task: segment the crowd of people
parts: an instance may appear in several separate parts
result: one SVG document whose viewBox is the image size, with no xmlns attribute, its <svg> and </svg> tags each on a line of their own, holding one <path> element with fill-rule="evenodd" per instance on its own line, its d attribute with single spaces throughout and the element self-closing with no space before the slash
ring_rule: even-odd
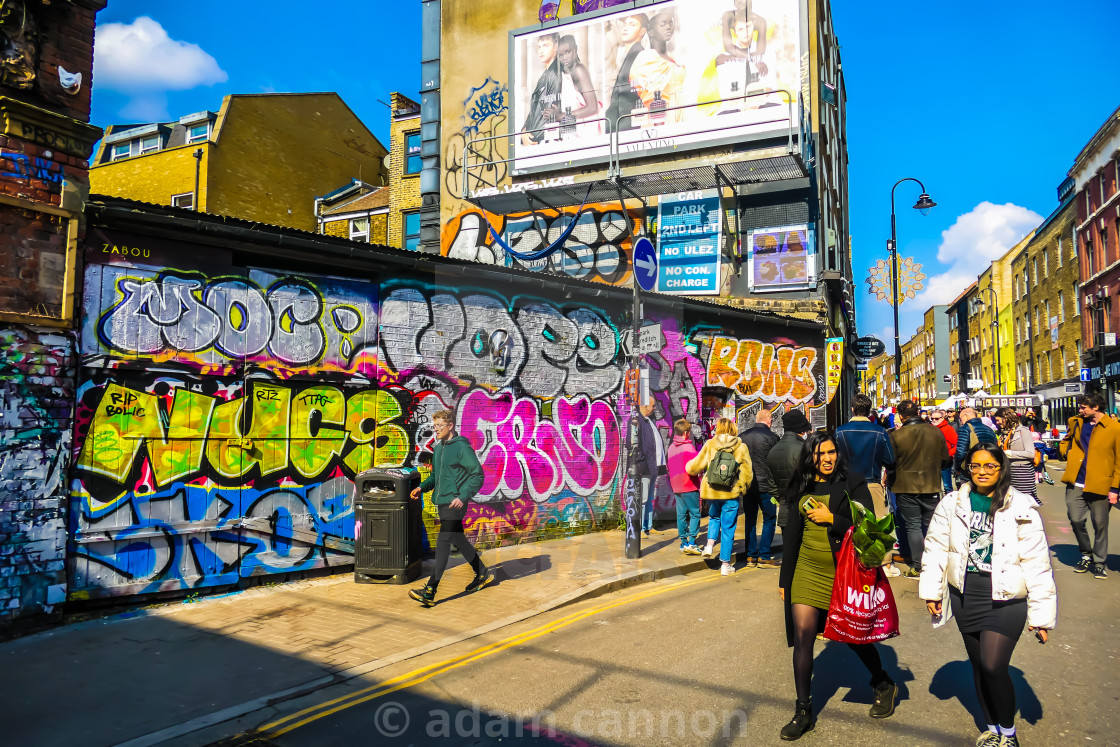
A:
<svg viewBox="0 0 1120 747">
<path fill-rule="evenodd" d="M 779 569 L 778 590 L 785 609 L 787 644 L 793 649 L 794 715 L 779 736 L 794 741 L 816 726 L 811 697 L 814 645 L 836 603 L 832 598 L 838 555 L 857 519 L 853 512 L 894 520 L 896 544 L 884 555 L 881 573 L 915 580 L 936 628 L 955 617 L 987 726 L 975 743 L 980 747 L 1017 747 L 1015 692 L 1009 674 L 1011 656 L 1024 628 L 1045 644 L 1056 622 L 1056 593 L 1048 545 L 1039 511 L 1038 483 L 1053 483 L 1045 468 L 1044 423 L 1033 414 L 1002 408 L 985 413 L 972 407 L 924 410 L 904 399 L 889 416 L 874 412 L 868 396 L 855 394 L 849 421 L 834 430 L 815 430 L 800 409 L 783 413 L 781 437 L 772 430 L 772 413 L 763 410 L 741 434 L 730 418 L 716 419 L 711 438 L 698 445 L 692 438 L 695 424 L 683 419 L 674 423 L 671 442 L 667 445 L 653 417 L 653 403 L 640 408 L 637 447 L 643 533 L 653 532 L 655 485 L 665 475 L 676 498 L 680 552 L 718 559 L 720 574 L 735 573 L 733 542 L 739 515 L 746 517 L 746 566 Z M 1074 570 L 1107 579 L 1108 518 L 1120 492 L 1120 423 L 1106 412 L 1103 398 L 1091 392 L 1078 398 L 1078 415 L 1070 419 L 1059 445 L 1067 512 L 1081 557 Z M 494 580 L 461 530 L 464 507 L 482 484 L 482 470 L 469 444 L 455 433 L 452 412 L 436 415 L 438 439 L 432 473 L 413 496 L 432 490 L 441 520 L 435 571 L 428 583 L 409 594 L 423 605 L 432 606 L 451 546 L 457 547 L 476 572 L 466 591 L 480 590 Z M 848 643 L 868 672 L 873 695 L 870 717 L 886 718 L 894 714 L 897 689 L 874 643 Z M 772 551 L 775 531 L 782 530 L 781 559 Z M 706 512 L 709 518 L 701 550 L 701 517 Z"/>
</svg>

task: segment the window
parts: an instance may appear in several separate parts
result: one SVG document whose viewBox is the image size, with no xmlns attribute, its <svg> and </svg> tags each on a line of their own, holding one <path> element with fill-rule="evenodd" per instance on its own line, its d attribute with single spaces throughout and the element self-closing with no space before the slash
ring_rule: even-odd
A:
<svg viewBox="0 0 1120 747">
<path fill-rule="evenodd" d="M 1076 350 L 1078 362 L 1080 362 L 1082 354 L 1082 344 L 1080 340 L 1076 340 Z"/>
<path fill-rule="evenodd" d="M 1057 266 L 1058 268 L 1062 267 L 1063 263 L 1063 248 L 1062 237 L 1059 235 L 1058 239 L 1056 256 Z"/>
<path fill-rule="evenodd" d="M 1059 323 L 1065 323 L 1064 302 L 1064 292 L 1059 290 L 1058 295 L 1058 313 Z"/>
<path fill-rule="evenodd" d="M 420 155 L 421 145 L 420 132 L 413 132 L 405 134 L 405 163 L 404 174 L 409 175 L 418 174 L 421 170 L 421 159 Z"/>
<path fill-rule="evenodd" d="M 194 209 L 194 197 L 192 192 L 177 194 L 171 196 L 171 205 L 175 207 L 190 209 Z"/>
<path fill-rule="evenodd" d="M 404 237 L 403 243 L 405 249 L 412 250 L 417 250 L 418 246 L 420 231 L 420 216 L 418 212 L 405 213 L 403 217 L 404 231 L 403 229 Z"/>
<path fill-rule="evenodd" d="M 370 220 L 368 216 L 367 217 L 351 219 L 349 227 L 349 237 L 351 240 L 369 242 L 370 238 Z"/>
<path fill-rule="evenodd" d="M 113 144 L 111 152 L 111 160 L 116 160 L 126 158 L 130 156 L 131 142 Z"/>
<path fill-rule="evenodd" d="M 1037 285 L 1039 278 L 1039 265 L 1037 256 L 1033 261 L 1033 285 Z"/>
<path fill-rule="evenodd" d="M 1049 268 L 1049 264 L 1048 253 L 1044 250 L 1042 254 L 1043 262 L 1043 273 L 1044 277 L 1048 277 Z"/>
<path fill-rule="evenodd" d="M 143 154 L 156 151 L 160 149 L 161 140 L 159 135 L 152 135 L 140 139 L 138 142 L 138 150 L 139 154 Z"/>
<path fill-rule="evenodd" d="M 1046 326 L 1048 329 L 1051 318 L 1051 305 L 1049 300 L 1046 300 L 1045 305 L 1045 316 Z"/>
<path fill-rule="evenodd" d="M 193 125 L 189 127 L 187 135 L 187 143 L 193 143 L 207 141 L 210 135 L 210 122 L 207 121 L 202 123 Z"/>
<path fill-rule="evenodd" d="M 1021 340 L 1020 329 L 1020 325 L 1017 320 L 1015 327 L 1015 344 L 1019 344 Z"/>
</svg>

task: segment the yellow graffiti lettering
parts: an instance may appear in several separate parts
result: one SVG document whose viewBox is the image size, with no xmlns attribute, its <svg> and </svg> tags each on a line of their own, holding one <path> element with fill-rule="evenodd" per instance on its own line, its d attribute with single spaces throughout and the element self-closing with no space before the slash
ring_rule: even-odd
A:
<svg viewBox="0 0 1120 747">
<path fill-rule="evenodd" d="M 92 419 L 88 436 L 79 455 L 78 466 L 97 474 L 113 478 L 117 483 L 123 483 L 129 474 L 139 450 L 145 439 L 158 440 L 163 436 L 159 418 L 158 399 L 153 395 L 128 389 L 115 384 L 109 384 Z"/>
<path fill-rule="evenodd" d="M 237 478 L 247 473 L 256 462 L 244 447 L 243 435 L 240 431 L 240 422 L 245 400 L 237 399 L 217 405 L 213 414 L 212 426 L 206 445 L 206 458 L 213 469 L 221 476 L 227 478 Z"/>
<path fill-rule="evenodd" d="M 739 347 L 738 341 L 732 338 L 716 337 L 712 342 L 708 371 L 708 384 L 714 386 L 721 386 L 732 387 L 740 377 L 740 372 L 734 368 L 733 364 Z"/>
<path fill-rule="evenodd" d="M 343 426 L 345 422 L 346 403 L 339 389 L 327 386 L 311 387 L 297 394 L 291 408 L 291 464 L 304 477 L 316 476 L 329 465 L 335 456 L 341 456 L 346 443 L 347 436 L 345 431 L 323 427 L 327 425 Z M 318 414 L 318 424 L 312 422 Z"/>
<path fill-rule="evenodd" d="M 161 436 L 148 439 L 147 445 L 156 482 L 160 487 L 188 476 L 201 470 L 205 441 L 217 402 L 216 398 L 178 387 L 175 391 L 166 438 Z"/>
<path fill-rule="evenodd" d="M 816 389 L 812 373 L 812 369 L 816 361 L 817 353 L 813 348 L 801 348 L 795 351 L 791 370 L 793 381 L 790 394 L 790 398 L 798 402 L 805 401 L 812 397 Z"/>
<path fill-rule="evenodd" d="M 817 360 L 817 350 L 813 348 L 800 348 L 789 346 L 780 346 L 755 340 L 739 340 L 727 337 L 715 337 L 712 341 L 708 360 L 707 381 L 709 385 L 733 388 L 743 397 L 759 397 L 768 402 L 792 401 L 798 404 L 811 401 L 816 392 L 816 386 L 812 370 Z"/>
</svg>

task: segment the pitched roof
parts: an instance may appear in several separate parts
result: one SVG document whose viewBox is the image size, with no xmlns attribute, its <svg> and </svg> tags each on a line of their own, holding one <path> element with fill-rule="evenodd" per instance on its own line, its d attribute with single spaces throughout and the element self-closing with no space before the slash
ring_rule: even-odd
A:
<svg viewBox="0 0 1120 747">
<path fill-rule="evenodd" d="M 327 209 L 322 210 L 321 216 L 326 216 L 369 211 L 387 208 L 389 204 L 390 192 L 389 187 L 385 186 L 377 189 L 372 192 L 364 194 Z"/>
</svg>

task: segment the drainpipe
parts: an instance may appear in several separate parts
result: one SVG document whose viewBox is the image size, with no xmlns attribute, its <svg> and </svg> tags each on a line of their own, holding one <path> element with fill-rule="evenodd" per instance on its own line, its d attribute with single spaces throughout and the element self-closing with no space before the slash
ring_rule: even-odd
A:
<svg viewBox="0 0 1120 747">
<path fill-rule="evenodd" d="M 196 211 L 200 211 L 199 199 L 200 197 L 200 176 L 201 160 L 204 152 L 202 148 L 199 148 L 194 151 L 193 156 L 196 160 L 195 179 L 194 189 L 192 198 L 193 206 Z"/>
</svg>

